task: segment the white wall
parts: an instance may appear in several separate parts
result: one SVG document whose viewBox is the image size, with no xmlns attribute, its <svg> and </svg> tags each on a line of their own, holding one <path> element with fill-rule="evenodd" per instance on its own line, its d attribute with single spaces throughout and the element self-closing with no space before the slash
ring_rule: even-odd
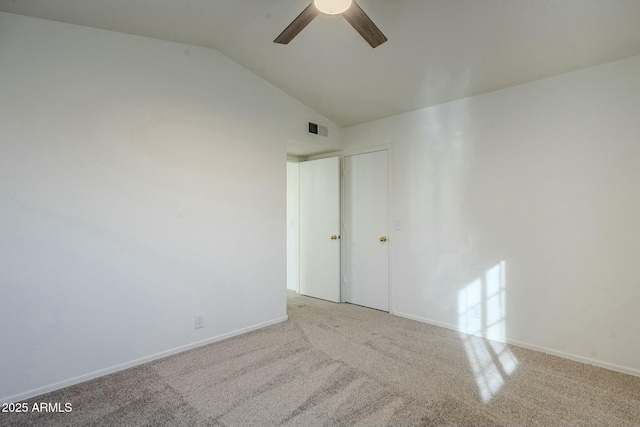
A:
<svg viewBox="0 0 640 427">
<path fill-rule="evenodd" d="M 572 358 L 640 375 L 640 271 L 637 246 L 640 239 L 640 56 L 342 130 L 347 149 L 393 143 L 393 220 L 399 220 L 402 230 L 392 232 L 393 310 L 396 314 L 517 343 Z"/>
<path fill-rule="evenodd" d="M 330 122 L 219 53 L 213 50 L 0 13 L 0 251 L 0 402 L 28 397 L 186 348 L 286 319 L 286 141 L 290 138 L 305 141 L 308 120 Z M 194 330 L 194 315 L 205 314 L 205 328 Z M 340 129 L 331 124 L 331 137 L 340 139 Z"/>
<path fill-rule="evenodd" d="M 300 210 L 299 201 L 299 163 L 289 162 L 287 164 L 287 288 L 294 291 L 299 292 L 299 279 L 300 275 L 299 264 L 299 258 L 300 218 L 299 214 Z"/>
</svg>

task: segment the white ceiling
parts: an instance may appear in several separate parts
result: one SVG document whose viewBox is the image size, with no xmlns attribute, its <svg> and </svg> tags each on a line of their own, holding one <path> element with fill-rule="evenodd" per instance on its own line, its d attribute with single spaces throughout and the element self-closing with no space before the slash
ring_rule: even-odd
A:
<svg viewBox="0 0 640 427">
<path fill-rule="evenodd" d="M 640 54 L 640 0 L 358 0 L 360 5 L 390 40 L 373 50 L 342 17 L 320 15 L 288 45 L 273 44 L 273 39 L 309 4 L 310 0 L 0 0 L 0 11 L 8 12 L 213 48 L 220 51 L 338 124 L 345 127 L 523 83 L 594 65 Z"/>
</svg>

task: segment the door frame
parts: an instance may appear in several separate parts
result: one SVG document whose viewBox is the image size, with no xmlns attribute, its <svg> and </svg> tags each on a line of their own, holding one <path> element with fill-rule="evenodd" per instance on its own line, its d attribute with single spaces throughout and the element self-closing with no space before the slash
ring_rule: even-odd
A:
<svg viewBox="0 0 640 427">
<path fill-rule="evenodd" d="M 391 226 L 394 222 L 392 214 L 393 210 L 392 205 L 392 143 L 382 145 L 345 150 L 340 153 L 341 163 L 341 235 L 345 235 L 344 223 L 345 213 L 345 209 L 347 201 L 344 187 L 345 177 L 344 158 L 352 156 L 371 153 L 381 151 L 387 151 L 388 200 L 388 268 L 389 313 L 394 315 L 393 284 L 393 271 L 392 252 L 395 236 L 395 229 Z M 345 272 L 348 271 L 347 262 L 345 255 L 344 239 L 341 239 L 341 274 L 340 278 L 341 298 L 341 302 L 345 302 L 346 291 Z"/>
</svg>

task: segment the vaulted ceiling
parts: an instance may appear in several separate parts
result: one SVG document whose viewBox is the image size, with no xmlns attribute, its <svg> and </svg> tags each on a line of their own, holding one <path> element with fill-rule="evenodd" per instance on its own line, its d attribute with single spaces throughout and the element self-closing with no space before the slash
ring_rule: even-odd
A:
<svg viewBox="0 0 640 427">
<path fill-rule="evenodd" d="M 357 0 L 359 4 L 390 40 L 373 50 L 341 16 L 320 15 L 288 45 L 273 44 L 274 38 L 309 4 L 310 0 L 0 0 L 0 11 L 25 15 L 217 49 L 336 123 L 345 127 L 426 107 L 640 54 L 640 0 Z"/>
</svg>

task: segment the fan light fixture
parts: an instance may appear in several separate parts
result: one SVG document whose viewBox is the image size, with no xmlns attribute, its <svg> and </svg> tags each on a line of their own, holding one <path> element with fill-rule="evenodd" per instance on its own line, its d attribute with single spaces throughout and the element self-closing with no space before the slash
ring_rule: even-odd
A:
<svg viewBox="0 0 640 427">
<path fill-rule="evenodd" d="M 386 37 L 361 8 L 355 0 L 313 0 L 285 29 L 274 41 L 274 43 L 283 44 L 288 44 L 311 22 L 321 13 L 333 15 L 341 15 L 365 40 L 373 48 L 378 46 L 387 41 Z"/>
<path fill-rule="evenodd" d="M 341 14 L 350 8 L 352 4 L 352 0 L 313 0 L 315 7 L 321 12 L 326 14 L 333 15 Z"/>
</svg>

